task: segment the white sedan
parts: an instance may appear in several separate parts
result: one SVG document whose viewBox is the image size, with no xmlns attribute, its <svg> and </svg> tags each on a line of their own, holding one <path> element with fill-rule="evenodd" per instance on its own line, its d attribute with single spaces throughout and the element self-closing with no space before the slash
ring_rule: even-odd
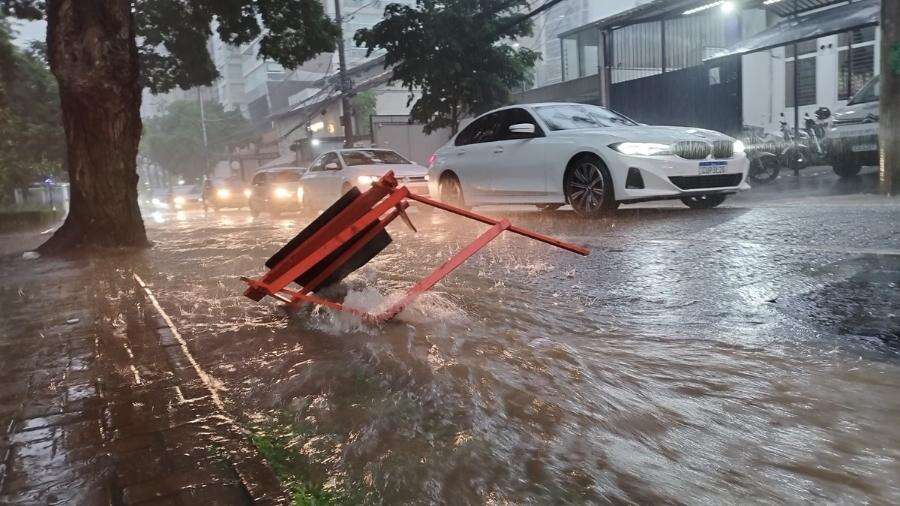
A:
<svg viewBox="0 0 900 506">
<path fill-rule="evenodd" d="M 575 103 L 545 103 L 503 107 L 478 117 L 432 156 L 429 164 L 430 192 L 445 202 L 468 206 L 503 204 L 532 204 L 544 209 L 555 209 L 569 203 L 580 216 L 598 217 L 622 204 L 664 199 L 679 199 L 692 208 L 712 208 L 722 203 L 727 195 L 751 188 L 746 182 L 748 163 L 742 142 L 717 132 L 695 128 L 642 125 L 605 108 Z"/>
<path fill-rule="evenodd" d="M 326 208 L 333 203 L 342 195 L 356 185 L 363 192 L 388 171 L 393 171 L 399 183 L 406 186 L 414 193 L 428 195 L 428 177 L 426 168 L 408 160 L 393 150 L 383 149 L 353 148 L 326 152 L 315 159 L 301 180 L 298 195 L 303 208 L 309 210 L 320 210 Z"/>
</svg>

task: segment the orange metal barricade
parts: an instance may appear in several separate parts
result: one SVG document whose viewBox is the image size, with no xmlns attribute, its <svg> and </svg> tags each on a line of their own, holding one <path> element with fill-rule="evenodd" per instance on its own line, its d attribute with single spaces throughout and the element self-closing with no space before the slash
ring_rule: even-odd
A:
<svg viewBox="0 0 900 506">
<path fill-rule="evenodd" d="M 582 255 L 590 253 L 587 249 L 512 225 L 507 219 L 499 220 L 411 193 L 405 186 L 399 186 L 393 172 L 389 172 L 364 193 L 354 190 L 340 199 L 267 262 L 269 271 L 259 279 L 240 278 L 249 285 L 244 295 L 257 301 L 268 295 L 291 305 L 307 302 L 354 314 L 371 323 L 382 323 L 395 317 L 419 295 L 433 286 L 504 231 L 515 233 Z M 412 287 L 403 298 L 380 314 L 374 315 L 356 310 L 313 294 L 320 288 L 339 280 L 369 260 L 391 241 L 384 228 L 399 216 L 415 231 L 414 227 L 406 212 L 411 200 L 487 224 L 491 227 Z M 298 290 L 287 289 L 292 282 L 299 286 Z"/>
</svg>

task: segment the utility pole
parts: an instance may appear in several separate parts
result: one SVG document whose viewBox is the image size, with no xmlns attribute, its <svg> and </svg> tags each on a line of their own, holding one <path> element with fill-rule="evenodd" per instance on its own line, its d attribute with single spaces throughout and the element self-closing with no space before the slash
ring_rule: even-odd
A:
<svg viewBox="0 0 900 506">
<path fill-rule="evenodd" d="M 197 93 L 200 110 L 201 122 L 201 127 L 203 139 L 205 166 L 204 176 L 209 176 L 210 172 L 210 163 L 208 143 L 208 138 L 206 125 L 205 110 L 200 87 L 197 88 Z"/>
<path fill-rule="evenodd" d="M 344 132 L 344 147 L 348 148 L 353 147 L 353 136 L 350 94 L 352 91 L 352 85 L 347 74 L 345 48 L 344 42 L 340 0 L 334 0 L 335 16 L 335 20 L 338 26 L 340 33 L 338 40 L 339 74 L 339 88 L 341 93 L 342 113 L 342 121 Z"/>
<path fill-rule="evenodd" d="M 879 140 L 880 157 L 879 176 L 882 191 L 889 195 L 900 195 L 900 32 L 900 0 L 882 0 L 881 5 L 880 91 Z"/>
</svg>

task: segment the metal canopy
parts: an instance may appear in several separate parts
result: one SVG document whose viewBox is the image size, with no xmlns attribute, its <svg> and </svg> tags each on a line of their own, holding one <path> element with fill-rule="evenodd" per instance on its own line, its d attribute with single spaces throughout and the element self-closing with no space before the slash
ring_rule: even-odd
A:
<svg viewBox="0 0 900 506">
<path fill-rule="evenodd" d="M 802 13 L 814 9 L 820 8 L 838 3 L 848 3 L 848 0 L 780 0 L 773 3 L 767 4 L 763 3 L 762 7 L 782 17 L 786 17 L 798 13 Z"/>
<path fill-rule="evenodd" d="M 720 2 L 713 0 L 651 0 L 645 3 L 602 19 L 570 29 L 559 34 L 558 38 L 564 38 L 588 28 L 593 28 L 602 30 L 615 29 L 631 25 L 680 18 L 687 11 L 705 6 L 712 8 L 717 8 Z M 781 17 L 800 15 L 809 11 L 843 3 L 846 7 L 867 4 L 867 0 L 855 1 L 851 2 L 847 0 L 777 0 L 773 2 L 769 0 L 747 0 L 742 2 L 736 2 L 741 10 L 761 8 Z M 696 13 L 707 12 L 703 10 Z"/>
<path fill-rule="evenodd" d="M 857 2 L 786 19 L 763 31 L 709 56 L 707 60 L 752 53 L 850 30 L 879 24 L 880 4 L 879 0 L 862 0 Z M 784 3 L 793 3 L 789 0 L 784 0 Z"/>
</svg>

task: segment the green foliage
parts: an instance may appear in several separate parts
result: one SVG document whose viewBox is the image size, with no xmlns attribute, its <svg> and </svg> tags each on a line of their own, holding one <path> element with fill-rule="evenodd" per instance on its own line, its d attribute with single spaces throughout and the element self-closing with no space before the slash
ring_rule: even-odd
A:
<svg viewBox="0 0 900 506">
<path fill-rule="evenodd" d="M 426 133 L 446 126 L 456 131 L 461 119 L 467 115 L 478 114 L 504 104 L 509 100 L 510 89 L 522 84 L 539 55 L 530 49 L 516 49 L 509 43 L 531 34 L 532 23 L 520 18 L 528 6 L 527 0 L 418 0 L 416 8 L 390 3 L 385 10 L 385 18 L 370 29 L 359 30 L 355 35 L 356 44 L 367 47 L 369 53 L 380 48 L 386 50 L 386 67 L 393 66 L 392 80 L 401 82 L 411 93 L 418 88 L 422 95 L 414 104 L 410 115 L 417 121 L 424 124 Z"/>
<path fill-rule="evenodd" d="M 896 43 L 891 46 L 889 58 L 889 67 L 894 75 L 900 76 L 900 43 Z"/>
<path fill-rule="evenodd" d="M 338 504 L 355 504 L 359 502 L 355 494 L 346 491 L 326 489 L 321 481 L 314 478 L 318 474 L 302 452 L 303 446 L 312 433 L 286 412 L 276 412 L 264 422 L 257 424 L 251 428 L 251 442 L 257 447 L 291 495 L 294 506 L 320 506 Z"/>
<path fill-rule="evenodd" d="M 355 95 L 351 100 L 351 104 L 357 127 L 357 134 L 369 134 L 371 125 L 370 120 L 371 116 L 375 113 L 377 102 L 375 94 L 372 90 L 368 90 Z"/>
<path fill-rule="evenodd" d="M 163 115 L 144 120 L 144 131 L 140 147 L 140 153 L 159 165 L 171 174 L 190 179 L 203 175 L 206 171 L 199 101 L 177 101 L 170 104 Z M 205 102 L 204 106 L 211 165 L 227 157 L 229 144 L 240 140 L 245 136 L 252 132 L 252 127 L 239 111 L 225 111 L 221 104 L 214 102 Z"/>
<path fill-rule="evenodd" d="M 11 32 L 7 24 L 0 22 L 0 201 L 8 199 L 13 188 L 24 187 L 46 175 L 55 175 L 61 173 L 65 155 L 65 137 L 60 122 L 60 108 L 56 81 L 47 67 L 39 47 L 24 51 L 11 44 Z"/>
<path fill-rule="evenodd" d="M 211 23 L 215 20 L 215 30 L 222 41 L 236 46 L 250 42 L 260 35 L 259 57 L 271 58 L 288 68 L 294 68 L 321 52 L 333 50 L 339 30 L 325 15 L 322 4 L 317 0 L 192 0 L 187 2 L 179 0 L 132 0 L 139 51 L 141 58 L 143 84 L 155 93 L 167 91 L 177 86 L 183 89 L 210 84 L 218 75 L 206 49 L 207 39 L 212 33 Z M 27 19 L 42 19 L 46 13 L 46 2 L 42 0 L 0 0 L 0 13 Z"/>
</svg>

